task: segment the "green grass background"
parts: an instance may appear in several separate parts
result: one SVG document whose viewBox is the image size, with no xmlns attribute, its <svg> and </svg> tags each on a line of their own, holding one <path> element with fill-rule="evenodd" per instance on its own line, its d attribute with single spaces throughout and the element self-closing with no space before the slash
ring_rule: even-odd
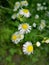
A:
<svg viewBox="0 0 49 65">
<path fill-rule="evenodd" d="M 23 22 L 26 22 L 30 24 L 31 25 L 32 25 L 34 21 L 39 25 L 41 19 L 45 19 L 46 21 L 46 23 L 49 27 L 49 17 L 45 16 L 45 12 L 47 11 L 37 12 L 36 8 L 36 4 L 39 3 L 47 2 L 46 3 L 47 8 L 48 6 L 48 12 L 49 10 L 49 0 L 27 0 L 29 4 L 29 6 L 27 7 L 30 11 L 32 15 L 31 17 L 27 19 L 26 17 L 22 22 L 19 20 L 13 21 L 11 18 L 12 13 L 13 15 L 13 11 L 14 3 L 17 1 L 23 1 L 21 0 L 0 0 L 0 65 L 49 65 L 49 44 L 44 44 L 40 47 L 42 48 L 36 48 L 35 46 L 34 53 L 35 54 L 28 56 L 23 54 L 22 49 L 22 45 L 27 41 L 32 41 L 33 43 L 33 45 L 36 41 L 40 40 L 40 42 L 43 38 L 44 37 L 49 37 L 49 28 L 45 28 L 41 33 L 39 30 L 35 29 L 32 28 L 32 31 L 28 34 L 26 34 L 24 40 L 23 40 L 17 45 L 11 42 L 11 35 L 16 31 L 18 31 L 18 25 Z M 34 19 L 35 14 L 39 14 L 40 18 L 37 20 Z M 38 36 L 39 35 L 41 36 Z"/>
</svg>

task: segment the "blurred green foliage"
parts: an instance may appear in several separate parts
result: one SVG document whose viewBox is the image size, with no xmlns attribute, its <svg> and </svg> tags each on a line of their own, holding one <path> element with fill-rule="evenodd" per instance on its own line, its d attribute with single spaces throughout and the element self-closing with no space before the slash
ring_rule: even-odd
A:
<svg viewBox="0 0 49 65">
<path fill-rule="evenodd" d="M 49 44 L 45 45 L 47 44 L 44 44 L 40 47 L 42 48 L 37 48 L 36 51 L 34 46 L 34 54 L 29 56 L 23 54 L 22 49 L 21 48 L 23 43 L 28 40 L 33 42 L 34 43 L 39 40 L 41 41 L 43 38 L 44 37 L 49 37 L 49 28 L 44 29 L 43 32 L 38 31 L 34 29 L 32 29 L 32 31 L 28 34 L 25 35 L 25 39 L 19 43 L 21 45 L 17 45 L 11 42 L 11 35 L 16 31 L 17 31 L 18 26 L 21 22 L 19 20 L 13 21 L 11 18 L 12 13 L 13 15 L 13 11 L 14 3 L 17 1 L 22 1 L 20 0 L 0 0 L 0 65 L 49 65 Z M 32 15 L 33 16 L 28 19 L 24 19 L 24 22 L 26 22 L 30 24 L 31 25 L 32 25 L 34 21 L 38 24 L 40 23 L 41 18 L 46 20 L 46 23 L 49 27 L 49 17 L 44 16 L 45 14 L 44 15 L 45 11 L 44 10 L 41 14 L 41 12 L 37 12 L 36 9 L 36 3 L 40 3 L 45 2 L 47 3 L 48 9 L 49 11 L 49 1 L 47 0 L 27 0 L 29 3 L 28 9 L 29 9 Z M 40 17 L 40 19 L 38 20 L 34 20 L 34 17 L 36 13 L 38 13 Z M 41 35 L 41 37 L 39 36 L 37 35 Z"/>
</svg>

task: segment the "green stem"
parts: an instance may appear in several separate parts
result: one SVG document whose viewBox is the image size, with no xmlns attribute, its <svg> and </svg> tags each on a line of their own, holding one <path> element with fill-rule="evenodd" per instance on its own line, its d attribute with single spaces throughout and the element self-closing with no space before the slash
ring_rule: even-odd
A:
<svg viewBox="0 0 49 65">
<path fill-rule="evenodd" d="M 49 30 L 49 26 L 45 26 L 48 28 Z"/>
<path fill-rule="evenodd" d="M 44 36 L 40 35 L 35 35 L 42 38 L 44 38 Z"/>
<path fill-rule="evenodd" d="M 13 10 L 8 8 L 1 6 L 0 5 L 0 9 L 1 7 L 2 9 L 10 11 L 11 10 L 11 11 Z"/>
<path fill-rule="evenodd" d="M 8 0 L 7 1 L 12 7 L 12 9 L 14 5 Z"/>
</svg>

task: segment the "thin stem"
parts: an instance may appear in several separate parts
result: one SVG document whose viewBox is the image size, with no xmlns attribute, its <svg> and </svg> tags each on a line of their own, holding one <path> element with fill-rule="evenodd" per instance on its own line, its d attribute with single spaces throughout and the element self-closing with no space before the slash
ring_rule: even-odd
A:
<svg viewBox="0 0 49 65">
<path fill-rule="evenodd" d="M 8 0 L 7 1 L 13 8 L 14 5 Z"/>
<path fill-rule="evenodd" d="M 35 45 L 37 44 L 32 44 Z"/>
<path fill-rule="evenodd" d="M 5 8 L 7 7 L 0 6 L 0 8 L 7 10 L 11 10 L 13 9 Z"/>
<path fill-rule="evenodd" d="M 49 30 L 49 26 L 45 26 L 48 28 Z"/>
<path fill-rule="evenodd" d="M 45 37 L 41 35 L 40 35 L 35 35 L 40 37 L 43 38 Z"/>
</svg>

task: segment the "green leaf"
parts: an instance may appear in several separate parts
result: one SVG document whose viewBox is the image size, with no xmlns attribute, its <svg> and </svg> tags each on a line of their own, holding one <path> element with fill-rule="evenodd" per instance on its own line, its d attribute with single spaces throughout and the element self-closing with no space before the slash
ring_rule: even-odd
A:
<svg viewBox="0 0 49 65">
<path fill-rule="evenodd" d="M 14 54 L 16 51 L 17 50 L 13 48 L 12 47 L 9 51 L 11 55 L 15 55 Z"/>
<path fill-rule="evenodd" d="M 12 58 L 10 55 L 6 57 L 6 61 L 9 62 L 11 62 Z"/>
</svg>

